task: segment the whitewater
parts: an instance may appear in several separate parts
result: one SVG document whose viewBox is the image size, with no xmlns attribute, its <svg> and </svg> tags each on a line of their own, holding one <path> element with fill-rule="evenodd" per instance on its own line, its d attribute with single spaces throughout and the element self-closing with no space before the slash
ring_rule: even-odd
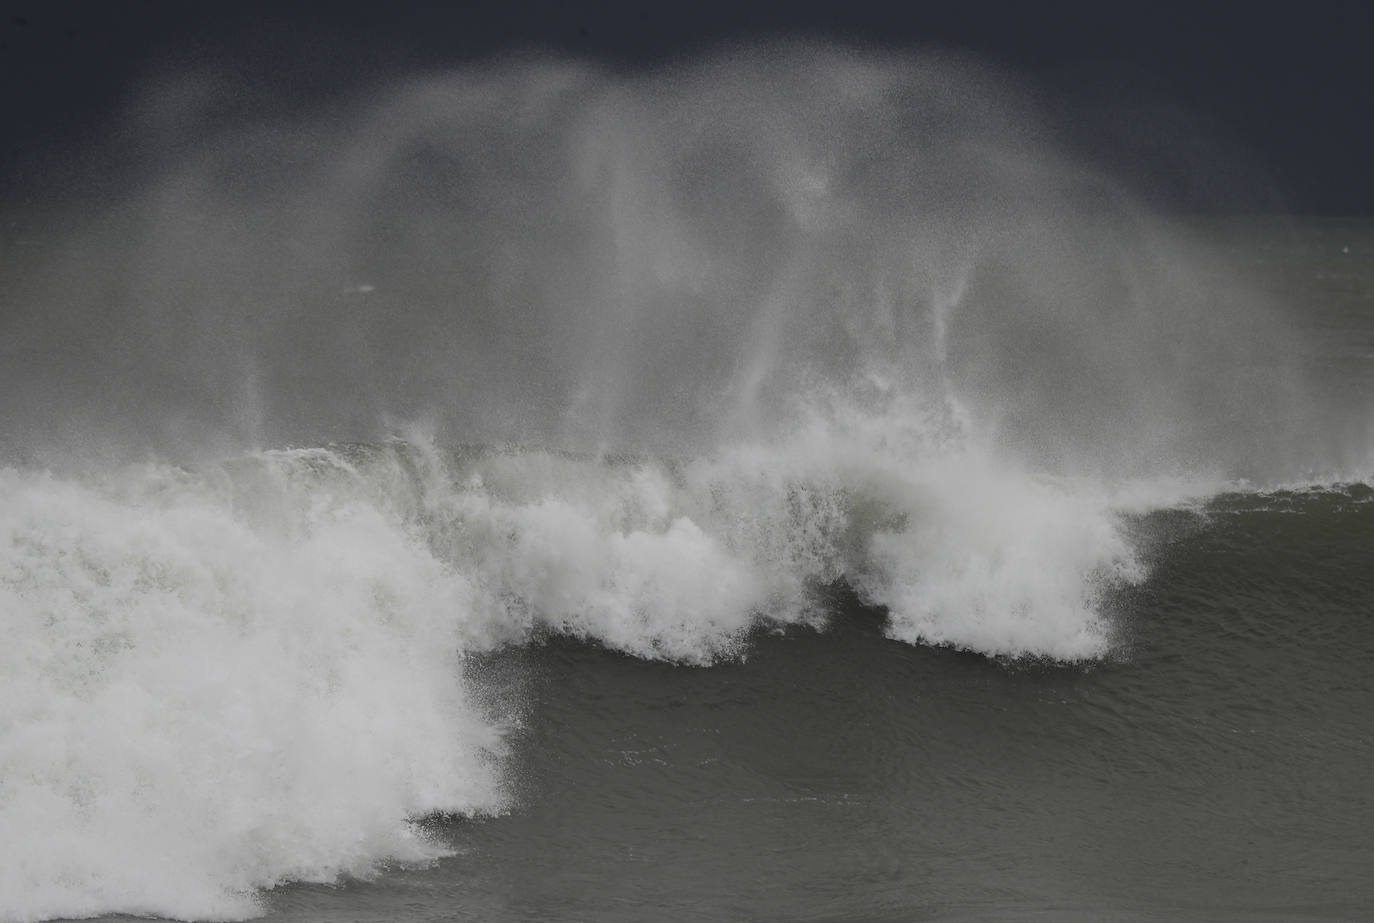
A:
<svg viewBox="0 0 1374 923">
<path fill-rule="evenodd" d="M 264 912 L 263 892 L 285 883 L 365 879 L 453 854 L 428 819 L 518 812 L 506 742 L 528 717 L 518 690 L 472 667 L 475 657 L 563 638 L 693 668 L 746 660 L 761 636 L 828 627 L 827 592 L 842 586 L 878 614 L 892 642 L 959 649 L 1006 663 L 1099 663 L 1131 656 L 1118 602 L 1148 578 L 1161 540 L 1145 526 L 1156 510 L 1198 510 L 1218 494 L 1367 481 L 1370 439 L 1362 392 L 1327 393 L 1287 307 L 1193 227 L 1161 216 L 1059 140 L 1036 98 L 1005 75 L 944 55 L 906 59 L 844 49 L 787 46 L 742 50 L 644 75 L 532 58 L 400 81 L 313 118 L 253 119 L 213 131 L 214 80 L 169 80 L 135 105 L 130 124 L 180 146 L 148 167 L 104 220 L 29 215 L 23 251 L 12 241 L 0 516 L 0 920 L 25 921 L 124 913 L 184 919 L 246 919 Z"/>
</svg>

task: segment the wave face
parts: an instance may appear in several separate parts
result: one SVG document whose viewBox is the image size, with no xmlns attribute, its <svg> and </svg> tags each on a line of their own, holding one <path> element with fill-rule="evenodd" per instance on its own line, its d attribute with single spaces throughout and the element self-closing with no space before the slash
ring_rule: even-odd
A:
<svg viewBox="0 0 1374 923">
<path fill-rule="evenodd" d="M 1034 99 L 996 75 L 949 58 L 897 59 L 823 48 L 759 48 L 657 73 L 615 77 L 581 65 L 526 60 L 403 82 L 327 112 L 274 120 L 217 115 L 212 79 L 166 83 L 130 118 L 145 136 L 178 142 L 100 222 L 38 216 L 16 266 L 6 323 L 4 452 L 17 463 L 0 471 L 0 600 L 10 641 L 0 652 L 0 918 L 23 920 L 117 912 L 231 919 L 258 913 L 257 891 L 287 880 L 330 880 L 442 855 L 416 819 L 505 810 L 502 731 L 517 715 L 466 676 L 471 655 L 557 633 L 637 656 L 700 666 L 741 654 L 755 631 L 825 622 L 817 590 L 842 580 L 885 615 L 890 638 L 999 656 L 1088 661 L 1119 649 L 1111 600 L 1147 572 L 1131 515 L 1210 494 L 1227 482 L 1292 483 L 1369 456 L 1359 419 L 1318 416 L 1303 340 L 1227 258 L 1194 233 L 1147 214 L 1102 172 L 1074 160 L 1036 120 Z"/>
</svg>

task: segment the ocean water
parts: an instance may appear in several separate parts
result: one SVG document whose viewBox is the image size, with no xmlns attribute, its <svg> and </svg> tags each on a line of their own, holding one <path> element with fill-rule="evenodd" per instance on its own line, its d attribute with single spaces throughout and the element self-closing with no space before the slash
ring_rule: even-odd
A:
<svg viewBox="0 0 1374 923">
<path fill-rule="evenodd" d="M 176 139 L 114 203 L 32 206 L 7 218 L 0 527 L 0 919 L 391 920 L 1359 920 L 1374 914 L 1374 681 L 1374 223 L 1364 219 L 1180 218 L 1143 205 L 1110 167 L 1079 158 L 1017 81 L 967 61 L 782 46 L 632 76 L 535 58 L 402 82 L 312 118 L 224 115 L 204 80 L 158 84 L 127 118 L 137 138 Z"/>
</svg>

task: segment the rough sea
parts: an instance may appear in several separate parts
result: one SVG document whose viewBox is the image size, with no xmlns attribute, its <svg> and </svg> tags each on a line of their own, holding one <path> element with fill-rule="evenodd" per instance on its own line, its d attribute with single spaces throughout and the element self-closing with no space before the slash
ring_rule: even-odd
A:
<svg viewBox="0 0 1374 923">
<path fill-rule="evenodd" d="M 789 45 L 746 49 L 639 75 L 532 57 L 401 81 L 317 112 L 236 112 L 202 79 L 163 80 L 132 105 L 115 146 L 140 166 L 112 196 L 31 201 L 0 219 L 0 920 L 121 919 L 324 921 L 746 920 L 1345 921 L 1374 915 L 1374 220 L 1172 214 L 1070 144 L 1047 103 L 1009 76 L 965 60 Z"/>
</svg>

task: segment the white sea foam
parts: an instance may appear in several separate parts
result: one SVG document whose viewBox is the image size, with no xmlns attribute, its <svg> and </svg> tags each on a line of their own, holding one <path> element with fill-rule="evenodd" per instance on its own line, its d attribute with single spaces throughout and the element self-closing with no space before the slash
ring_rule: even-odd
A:
<svg viewBox="0 0 1374 923">
<path fill-rule="evenodd" d="M 467 584 L 373 506 L 320 494 L 286 534 L 251 526 L 198 481 L 169 469 L 126 471 L 116 490 L 12 471 L 0 472 L 0 602 L 8 636 L 0 657 L 0 917 L 26 920 L 122 911 L 188 918 L 242 917 L 256 912 L 255 890 L 286 879 L 331 880 L 341 873 L 367 874 L 382 860 L 423 861 L 443 852 L 409 825 L 409 819 L 433 811 L 485 811 L 501 807 L 501 789 L 491 761 L 501 742 L 463 697 L 461 660 L 471 593 Z"/>
</svg>

